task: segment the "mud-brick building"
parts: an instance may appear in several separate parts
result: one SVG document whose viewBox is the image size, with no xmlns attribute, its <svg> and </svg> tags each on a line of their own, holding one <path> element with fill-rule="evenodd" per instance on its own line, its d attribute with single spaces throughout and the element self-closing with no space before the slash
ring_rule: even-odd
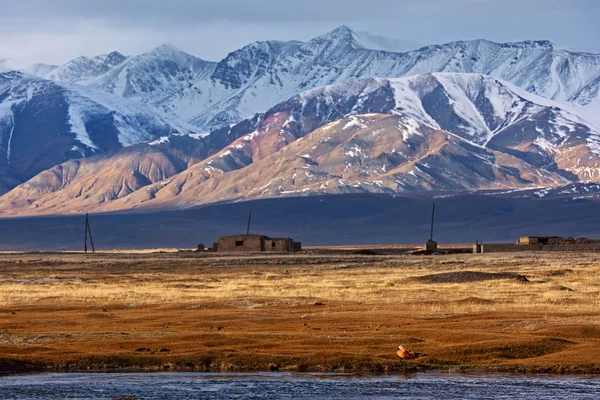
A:
<svg viewBox="0 0 600 400">
<path fill-rule="evenodd" d="M 291 253 L 301 251 L 301 242 L 295 242 L 290 238 L 272 238 L 262 235 L 237 235 L 233 236 L 220 237 L 213 247 L 213 250 L 219 252 L 268 252 Z"/>
<path fill-rule="evenodd" d="M 544 245 L 556 245 L 561 244 L 562 237 L 557 236 L 527 236 L 525 237 L 520 237 L 517 241 L 517 245 L 524 246 L 541 244 Z"/>
</svg>

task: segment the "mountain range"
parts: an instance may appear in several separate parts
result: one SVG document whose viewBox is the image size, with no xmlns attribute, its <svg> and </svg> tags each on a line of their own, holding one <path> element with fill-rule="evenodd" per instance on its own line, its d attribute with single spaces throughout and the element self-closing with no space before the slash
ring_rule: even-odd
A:
<svg viewBox="0 0 600 400">
<path fill-rule="evenodd" d="M 235 51 L 219 62 L 205 61 L 166 44 L 136 57 L 115 52 L 95 57 L 79 57 L 62 66 L 38 64 L 24 70 L 0 73 L 0 195 L 0 215 L 52 214 L 140 209 L 184 208 L 217 202 L 270 197 L 352 193 L 414 193 L 424 191 L 446 192 L 551 187 L 600 180 L 600 99 L 600 55 L 561 51 L 545 40 L 502 44 L 481 40 L 456 42 L 395 53 L 402 44 L 355 32 L 344 26 L 307 42 L 258 41 Z"/>
<path fill-rule="evenodd" d="M 183 146 L 178 138 L 170 137 L 129 147 L 109 156 L 103 155 L 61 164 L 42 173 L 0 198 L 0 207 L 6 213 L 66 213 L 88 211 L 111 211 L 138 208 L 185 208 L 209 203 L 266 197 L 354 193 L 407 193 L 423 191 L 462 191 L 565 186 L 573 182 L 593 180 L 600 175 L 599 129 L 578 109 L 537 96 L 483 74 L 421 74 L 397 79 L 368 79 L 344 82 L 304 92 L 254 117 Z"/>
<path fill-rule="evenodd" d="M 291 41 L 287 42 L 273 41 L 256 42 L 230 53 L 220 62 L 211 62 L 186 54 L 168 43 L 140 56 L 125 57 L 117 52 L 92 58 L 80 57 L 45 74 L 43 78 L 95 87 L 119 96 L 139 100 L 157 107 L 207 131 L 212 131 L 263 111 L 303 91 L 343 81 L 372 77 L 392 78 L 436 72 L 480 73 L 508 81 L 532 93 L 555 100 L 568 101 L 584 106 L 598 106 L 600 85 L 600 55 L 572 52 L 558 49 L 549 41 L 530 41 L 504 44 L 483 40 L 463 41 L 425 47 L 404 53 L 382 50 L 381 39 L 373 41 L 372 36 L 358 34 L 344 25 L 330 32 L 307 42 Z"/>
</svg>

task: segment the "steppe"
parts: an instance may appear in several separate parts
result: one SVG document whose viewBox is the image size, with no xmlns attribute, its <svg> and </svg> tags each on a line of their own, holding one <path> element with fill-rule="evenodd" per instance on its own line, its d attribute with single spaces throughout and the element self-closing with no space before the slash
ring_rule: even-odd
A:
<svg viewBox="0 0 600 400">
<path fill-rule="evenodd" d="M 164 251 L 77 253 L 0 253 L 0 373 L 42 370 L 63 371 L 132 371 L 136 370 L 203 371 L 297 371 L 388 372 L 430 369 L 537 372 L 600 373 L 600 253 L 547 253 L 410 255 L 386 245 L 371 254 L 362 247 L 359 255 L 351 247 L 311 248 L 300 254 L 273 255 L 257 254 L 242 255 Z M 402 344 L 420 355 L 405 363 L 397 358 L 396 349 Z"/>
</svg>

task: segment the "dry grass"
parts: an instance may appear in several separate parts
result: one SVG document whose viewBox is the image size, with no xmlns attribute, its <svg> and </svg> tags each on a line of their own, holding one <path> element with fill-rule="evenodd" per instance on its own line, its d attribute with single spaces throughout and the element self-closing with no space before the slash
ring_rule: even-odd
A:
<svg viewBox="0 0 600 400">
<path fill-rule="evenodd" d="M 600 254 L 556 253 L 425 256 L 362 256 L 343 254 L 262 255 L 240 256 L 197 255 L 192 253 L 124 254 L 106 253 L 86 256 L 81 254 L 0 254 L 0 351 L 18 358 L 42 360 L 67 357 L 59 349 L 65 338 L 43 344 L 55 349 L 48 354 L 31 351 L 31 339 L 58 329 L 47 320 L 53 316 L 67 325 L 59 329 L 62 334 L 96 340 L 100 332 L 115 331 L 116 338 L 100 337 L 109 341 L 98 350 L 83 351 L 77 346 L 73 358 L 103 354 L 105 348 L 116 347 L 107 354 L 127 353 L 117 333 L 122 330 L 138 331 L 136 345 L 144 347 L 140 337 L 168 337 L 161 347 L 173 347 L 173 340 L 196 340 L 220 324 L 267 335 L 284 335 L 296 351 L 285 347 L 273 348 L 241 332 L 220 342 L 225 351 L 235 347 L 232 343 L 261 343 L 259 353 L 271 357 L 287 354 L 318 354 L 318 365 L 329 365 L 324 360 L 337 357 L 351 344 L 362 357 L 373 357 L 374 348 L 381 353 L 382 360 L 389 360 L 387 345 L 392 349 L 402 340 L 420 337 L 414 347 L 430 354 L 429 363 L 504 365 L 514 351 L 498 350 L 501 343 L 519 340 L 520 345 L 536 354 L 534 365 L 556 365 L 557 360 L 545 354 L 568 352 L 571 366 L 589 366 L 600 353 L 587 348 L 600 343 Z M 182 346 L 180 357 L 216 351 L 217 346 L 196 348 Z M 424 282 L 415 278 L 443 273 L 455 278 L 448 283 Z M 558 337 L 571 340 L 578 345 L 539 342 L 542 350 L 530 350 L 538 340 L 553 340 Z M 322 355 L 323 336 L 326 331 L 332 354 Z M 176 335 L 170 330 L 161 327 L 175 324 L 180 313 L 181 329 Z M 240 322 L 240 312 L 255 316 L 256 320 Z M 582 329 L 591 332 L 583 342 L 577 336 Z M 521 357 L 512 357 L 511 365 L 522 365 Z M 510 274 L 526 276 L 529 282 L 521 282 Z M 372 335 L 381 338 L 377 345 L 369 343 Z M 131 309 L 145 316 L 131 319 Z M 220 320 L 210 326 L 193 324 Z M 508 278 L 496 279 L 492 274 L 504 274 Z M 30 325 L 19 325 L 20 318 L 25 318 Z M 309 330 L 317 320 L 318 331 Z M 249 347 L 235 350 L 247 354 Z M 440 324 L 449 324 L 442 330 L 436 330 Z M 398 321 L 412 321 L 404 327 Z"/>
<path fill-rule="evenodd" d="M 103 305 L 112 304 L 184 304 L 210 300 L 231 301 L 246 299 L 259 299 L 277 303 L 291 304 L 315 300 L 395 304 L 423 316 L 453 313 L 497 311 L 541 311 L 549 313 L 586 313 L 600 309 L 600 257 L 594 254 L 541 253 L 524 255 L 457 255 L 440 257 L 380 256 L 373 257 L 306 255 L 296 257 L 284 256 L 274 258 L 254 257 L 247 266 L 244 258 L 192 258 L 179 255 L 161 255 L 161 260 L 139 257 L 121 261 L 106 256 L 83 259 L 83 255 L 56 255 L 50 260 L 37 260 L 31 256 L 5 257 L 0 263 L 0 307 L 32 305 L 59 304 Z M 444 273 L 462 273 L 466 271 L 524 275 L 530 280 L 526 284 L 515 279 L 493 279 L 470 282 L 434 283 L 422 282 L 412 278 Z"/>
</svg>

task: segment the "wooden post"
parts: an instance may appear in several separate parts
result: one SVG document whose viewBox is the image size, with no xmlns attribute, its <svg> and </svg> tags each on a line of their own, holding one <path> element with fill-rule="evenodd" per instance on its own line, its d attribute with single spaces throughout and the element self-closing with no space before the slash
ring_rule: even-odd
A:
<svg viewBox="0 0 600 400">
<path fill-rule="evenodd" d="M 433 238 L 434 224 L 435 206 L 435 201 L 433 204 L 432 211 L 431 222 L 430 239 L 432 242 Z"/>
<path fill-rule="evenodd" d="M 252 214 L 252 209 L 250 209 L 248 220 L 247 228 L 247 232 L 246 236 L 248 236 L 250 231 L 250 227 Z"/>
<path fill-rule="evenodd" d="M 85 229 L 84 242 L 84 251 L 87 255 L 88 249 L 87 245 L 88 241 L 87 238 L 89 233 L 91 246 L 92 248 L 92 252 L 95 253 L 95 249 L 94 245 L 93 240 L 91 229 L 89 222 L 89 217 L 87 212 L 86 215 Z"/>
<path fill-rule="evenodd" d="M 88 214 L 86 213 L 85 223 L 85 227 L 84 244 L 84 251 L 87 255 L 87 243 L 88 225 Z"/>
<path fill-rule="evenodd" d="M 90 223 L 89 225 L 89 219 L 87 224 L 90 238 L 90 240 L 92 248 L 92 252 L 95 253 L 95 248 L 92 235 Z"/>
</svg>

